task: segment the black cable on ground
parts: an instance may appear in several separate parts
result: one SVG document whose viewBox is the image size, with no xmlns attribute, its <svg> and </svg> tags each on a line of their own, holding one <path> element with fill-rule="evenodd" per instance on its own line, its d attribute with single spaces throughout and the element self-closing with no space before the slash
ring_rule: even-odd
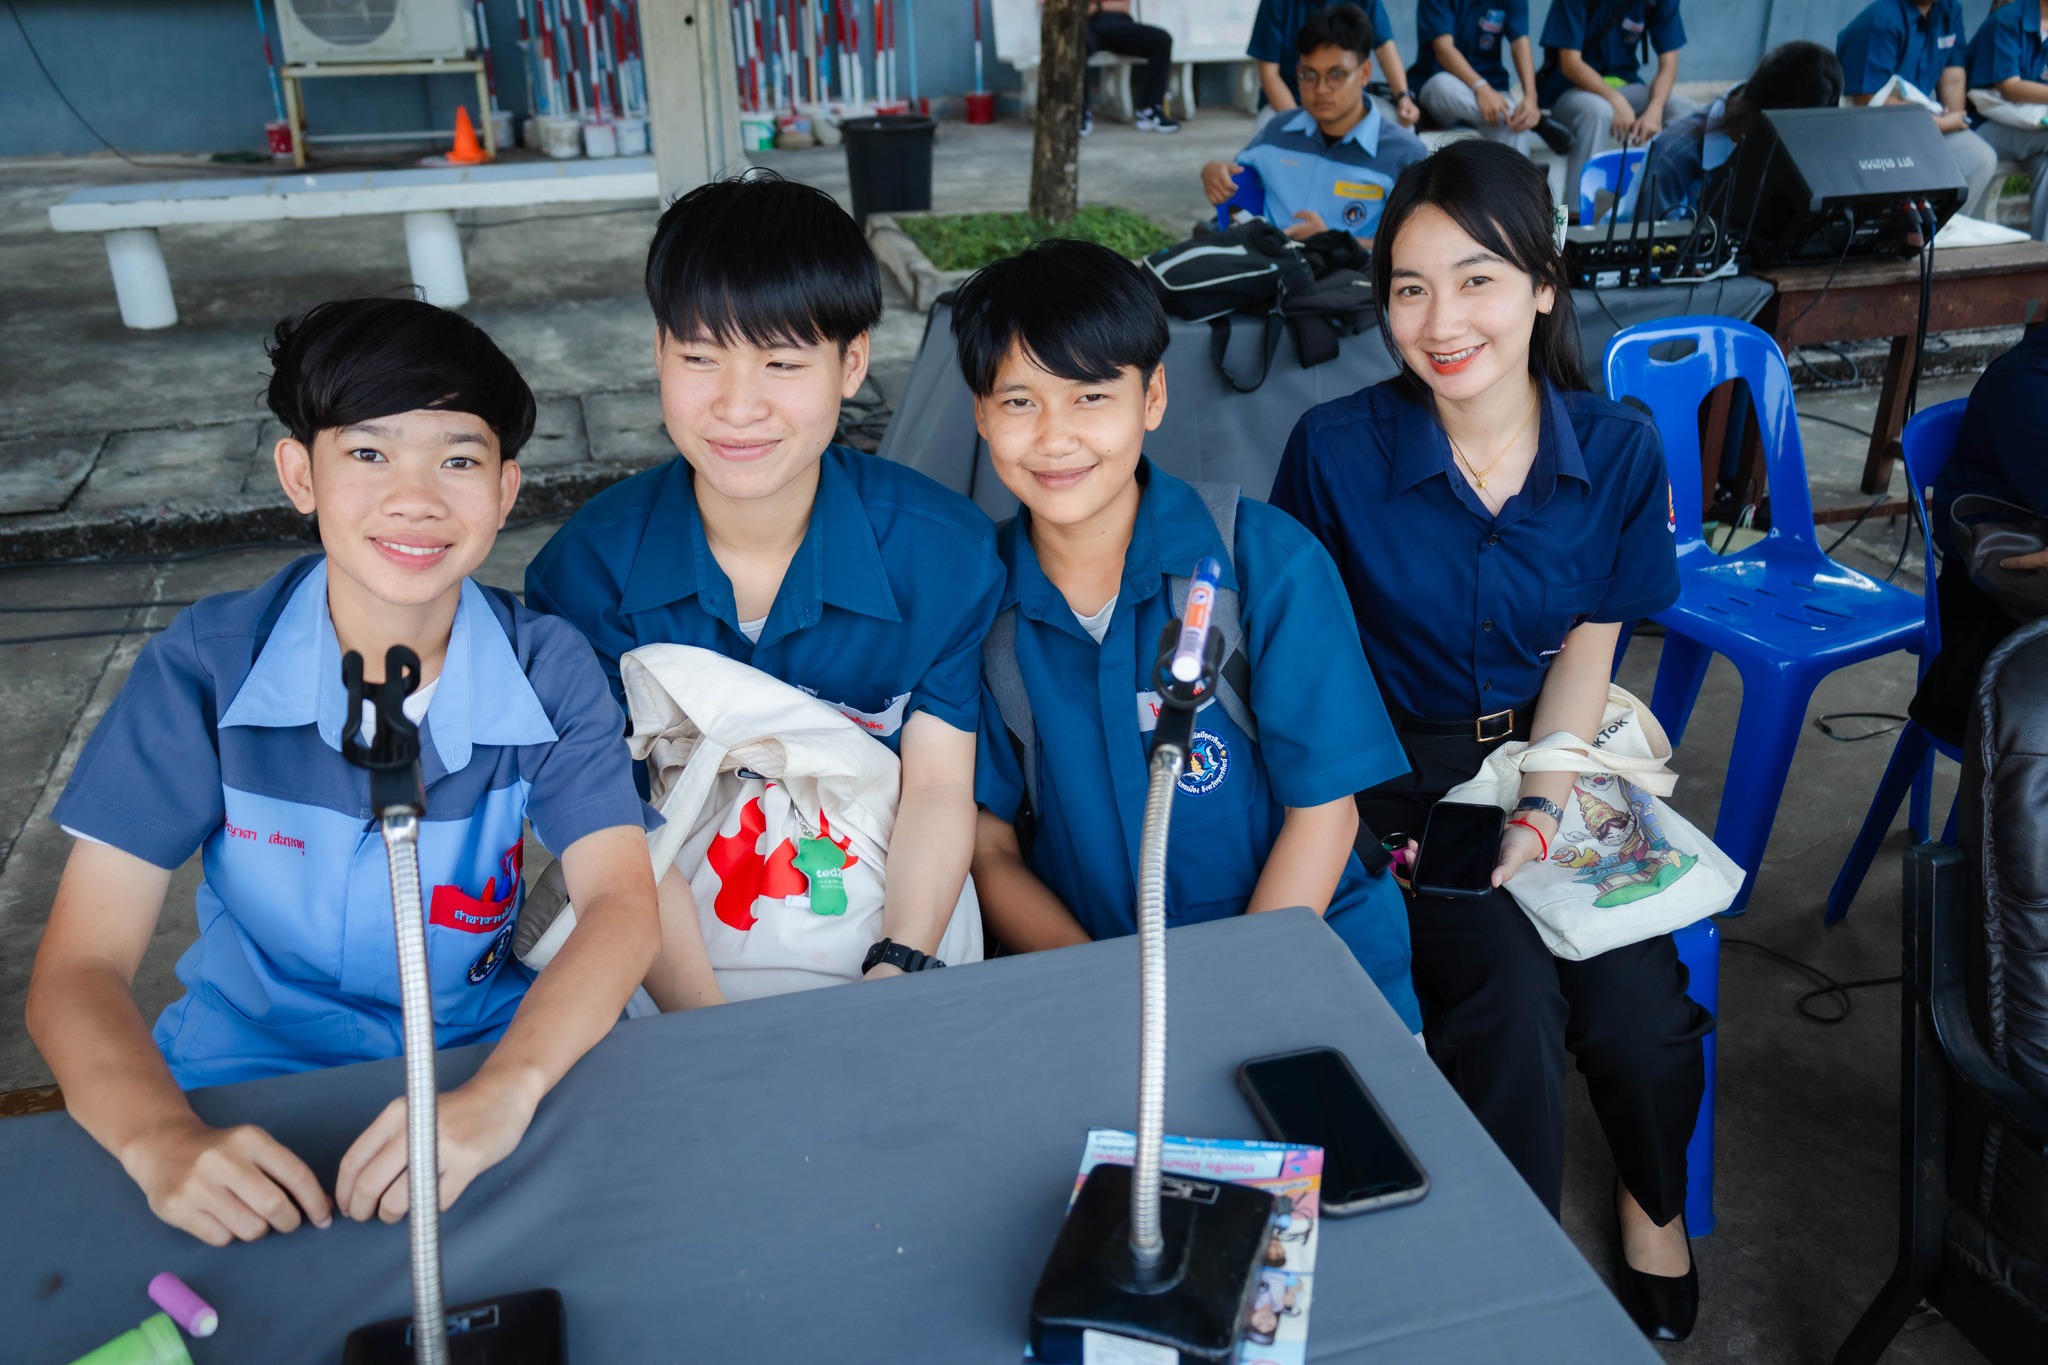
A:
<svg viewBox="0 0 2048 1365">
<path fill-rule="evenodd" d="M 1893 713 L 1858 711 L 1839 711 L 1819 714 L 1813 721 L 1815 728 L 1832 740 L 1840 742 L 1858 742 L 1897 732 L 1908 722 L 1909 717 Z M 1860 733 L 1837 733 L 1831 722 L 1849 719 L 1887 721 L 1887 725 Z"/>
<path fill-rule="evenodd" d="M 1832 556 L 1836 549 L 1846 542 L 1873 512 L 1886 501 L 1888 494 L 1880 493 L 1824 551 L 1825 555 Z"/>
<path fill-rule="evenodd" d="M 1817 1024 L 1832 1025 L 1841 1023 L 1849 1017 L 1852 1007 L 1850 991 L 1869 987 L 1897 984 L 1902 980 L 1899 975 L 1840 982 L 1821 969 L 1759 942 L 1722 934 L 1721 941 L 1724 946 L 1744 948 L 1761 953 L 1794 969 L 1819 985 L 1795 998 L 1794 1009 L 1802 1017 Z M 1822 1013 L 1808 1004 L 1821 996 L 1839 999 L 1840 1008 L 1838 1013 Z"/>
</svg>

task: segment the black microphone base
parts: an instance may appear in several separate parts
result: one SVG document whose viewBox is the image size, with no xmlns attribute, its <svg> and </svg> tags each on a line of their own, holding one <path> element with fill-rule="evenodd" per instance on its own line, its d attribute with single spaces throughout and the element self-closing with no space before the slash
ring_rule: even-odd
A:
<svg viewBox="0 0 2048 1365">
<path fill-rule="evenodd" d="M 1182 1365 L 1223 1365 L 1233 1359 L 1253 1303 L 1272 1230 L 1275 1205 L 1271 1195 L 1252 1187 L 1172 1176 L 1162 1177 L 1161 1227 L 1164 1250 L 1159 1266 L 1148 1275 L 1133 1264 L 1129 1252 L 1131 1167 L 1104 1163 L 1092 1169 L 1065 1221 L 1031 1300 L 1030 1344 L 1037 1360 L 1048 1365 L 1080 1365 L 1086 1332 L 1094 1331 L 1175 1350 Z"/>
<path fill-rule="evenodd" d="M 550 1288 L 515 1292 L 446 1309 L 450 1365 L 562 1365 L 566 1360 L 566 1327 L 561 1295 Z M 351 1332 L 344 1346 L 343 1365 L 410 1365 L 415 1359 L 412 1337 L 413 1319 L 409 1315 L 368 1325 Z"/>
</svg>

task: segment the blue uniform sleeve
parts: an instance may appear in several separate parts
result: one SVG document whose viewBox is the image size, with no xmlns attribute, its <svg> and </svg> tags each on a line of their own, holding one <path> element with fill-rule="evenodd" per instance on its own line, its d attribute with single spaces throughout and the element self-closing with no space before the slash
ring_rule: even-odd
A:
<svg viewBox="0 0 2048 1365">
<path fill-rule="evenodd" d="M 1451 0 L 1418 0 L 1416 25 L 1418 44 L 1426 51 L 1437 37 L 1446 35 L 1457 36 L 1455 17 Z"/>
<path fill-rule="evenodd" d="M 1374 29 L 1375 47 L 1396 40 L 1393 25 L 1383 0 L 1371 0 L 1369 16 Z"/>
<path fill-rule="evenodd" d="M 1584 51 L 1588 42 L 1586 0 L 1554 0 L 1541 35 L 1541 45 L 1550 48 Z"/>
<path fill-rule="evenodd" d="M 192 611 L 186 610 L 142 649 L 132 671 L 89 739 L 51 816 L 60 825 L 111 845 L 164 869 L 179 868 L 226 819 L 216 729 L 217 712 L 213 681 L 199 657 Z"/>
<path fill-rule="evenodd" d="M 1270 504 L 1286 512 L 1305 527 L 1326 547 L 1335 543 L 1336 528 L 1328 523 L 1312 456 L 1307 413 L 1296 422 L 1285 447 L 1269 497 Z"/>
<path fill-rule="evenodd" d="M 1939 0 L 1948 9 L 1950 25 L 1955 39 L 1943 55 L 1943 69 L 1954 67 L 1969 68 L 1973 61 L 1974 44 L 1970 41 L 1961 5 L 1955 0 Z M 1993 14 L 1987 16 L 1986 26 L 1998 16 Z M 2016 32 L 2018 10 L 2014 10 L 2013 18 Z M 1935 91 L 1927 91 L 1931 96 Z"/>
<path fill-rule="evenodd" d="M 1836 51 L 1844 72 L 1846 92 L 1851 95 L 1873 95 L 1898 68 L 1902 55 L 1904 34 L 1902 29 L 1884 23 L 1873 15 L 1868 23 L 1861 15 L 1837 34 Z"/>
<path fill-rule="evenodd" d="M 1253 24 L 1246 54 L 1255 61 L 1281 63 L 1292 46 L 1294 35 L 1286 30 L 1281 0 L 1261 0 Z"/>
<path fill-rule="evenodd" d="M 1528 36 L 1530 31 L 1529 24 L 1528 0 L 1510 0 L 1506 25 L 1506 42 L 1511 43 L 1517 39 Z M 1503 51 L 1503 62 L 1507 61 L 1507 54 Z"/>
<path fill-rule="evenodd" d="M 923 709 L 956 729 L 973 734 L 980 723 L 982 689 L 980 679 L 982 645 L 995 619 L 1006 579 L 992 530 L 981 543 L 979 562 L 971 567 L 976 589 L 968 609 L 956 621 L 953 635 L 947 640 L 929 669 L 914 687 L 906 716 Z"/>
<path fill-rule="evenodd" d="M 1617 473 L 1629 482 L 1609 593 L 1589 619 L 1596 622 L 1629 622 L 1668 608 L 1678 600 L 1680 589 L 1672 514 L 1673 507 L 1661 440 L 1655 428 L 1646 421 L 1627 424 L 1625 440 L 1633 447 L 1616 465 Z"/>
<path fill-rule="evenodd" d="M 2021 36 L 2015 23 L 2007 22 L 2008 17 L 2018 13 L 2020 6 L 2008 6 L 2006 10 L 1989 16 L 1969 49 L 1970 85 L 1983 88 L 1994 87 L 2001 81 L 2015 77 L 2032 78 L 2032 74 L 2021 70 Z"/>
<path fill-rule="evenodd" d="M 998 819 L 1013 824 L 1027 795 L 1015 742 L 1003 722 L 993 698 L 983 687 L 980 721 L 978 729 L 975 780 L 975 801 Z"/>
<path fill-rule="evenodd" d="M 601 551 L 605 541 L 601 528 L 590 528 L 576 517 L 554 534 L 530 563 L 525 574 L 525 604 L 533 610 L 562 618 L 577 629 L 592 648 L 617 705 L 623 709 L 625 701 L 620 675 L 620 658 L 640 643 L 627 628 L 619 612 L 623 588 L 619 573 Z"/>
<path fill-rule="evenodd" d="M 1265 537 L 1284 558 L 1255 585 L 1255 598 L 1244 601 L 1245 642 L 1252 680 L 1251 708 L 1258 725 L 1258 745 L 1276 797 L 1286 807 L 1313 807 L 1346 797 L 1409 771 L 1406 757 L 1389 720 L 1354 626 L 1349 602 L 1330 554 L 1312 537 L 1254 502 L 1240 505 L 1240 565 L 1249 569 L 1254 538 Z"/>
<path fill-rule="evenodd" d="M 540 842 L 557 856 L 587 834 L 618 826 L 658 828 L 661 818 L 642 801 L 634 784 L 633 764 L 624 736 L 624 717 L 589 646 L 571 630 L 556 623 L 543 623 L 544 638 L 528 667 L 528 677 L 558 736 L 536 765 L 522 771 L 530 785 L 526 814 Z"/>
<path fill-rule="evenodd" d="M 1686 46 L 1686 36 L 1680 12 L 1680 0 L 1650 0 L 1646 20 L 1649 38 L 1653 49 L 1658 53 L 1674 52 Z"/>
</svg>

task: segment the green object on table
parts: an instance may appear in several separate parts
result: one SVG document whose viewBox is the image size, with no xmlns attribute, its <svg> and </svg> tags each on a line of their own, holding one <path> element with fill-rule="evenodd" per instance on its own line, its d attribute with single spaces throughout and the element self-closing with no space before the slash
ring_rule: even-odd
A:
<svg viewBox="0 0 2048 1365">
<path fill-rule="evenodd" d="M 144 1320 L 136 1328 L 124 1333 L 75 1361 L 72 1365 L 193 1365 L 177 1326 L 168 1315 L 160 1312 Z"/>
<path fill-rule="evenodd" d="M 797 869 L 805 875 L 810 885 L 810 907 L 815 914 L 830 916 L 844 915 L 848 907 L 843 871 L 848 861 L 847 852 L 828 838 L 814 837 L 799 840 L 794 861 Z"/>
</svg>

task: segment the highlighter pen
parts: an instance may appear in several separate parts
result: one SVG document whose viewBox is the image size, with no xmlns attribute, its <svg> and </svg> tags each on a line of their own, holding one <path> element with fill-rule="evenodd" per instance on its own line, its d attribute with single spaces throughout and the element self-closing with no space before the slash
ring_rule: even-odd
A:
<svg viewBox="0 0 2048 1365">
<path fill-rule="evenodd" d="M 166 1314 L 156 1313 L 138 1326 L 74 1361 L 72 1365 L 193 1365 L 176 1326 Z"/>
<path fill-rule="evenodd" d="M 1170 667 L 1171 676 L 1181 683 L 1193 683 L 1202 676 L 1205 663 L 1204 653 L 1207 635 L 1211 625 L 1218 586 L 1223 571 L 1221 563 L 1214 556 L 1205 556 L 1198 565 L 1188 593 L 1181 630 Z"/>
<path fill-rule="evenodd" d="M 217 1312 L 173 1272 L 165 1271 L 153 1277 L 148 1286 L 149 1297 L 185 1331 L 198 1338 L 210 1337 L 218 1328 L 219 1320 Z"/>
</svg>

